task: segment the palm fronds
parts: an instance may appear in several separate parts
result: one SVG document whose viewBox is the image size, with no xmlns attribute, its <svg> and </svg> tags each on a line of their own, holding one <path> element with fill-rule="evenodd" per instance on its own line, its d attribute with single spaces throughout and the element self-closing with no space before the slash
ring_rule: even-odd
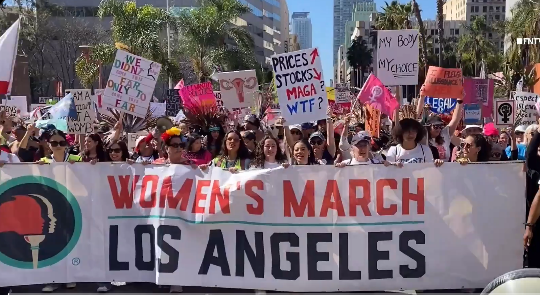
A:
<svg viewBox="0 0 540 295">
<path fill-rule="evenodd" d="M 186 117 L 183 122 L 196 129 L 201 130 L 203 134 L 208 133 L 208 128 L 214 126 L 218 126 L 224 129 L 227 115 L 220 111 L 216 104 L 208 105 L 203 105 L 199 103 L 191 103 L 189 104 L 184 104 L 184 113 Z"/>
<path fill-rule="evenodd" d="M 152 118 L 153 111 L 149 109 L 145 117 L 143 118 L 124 113 L 122 122 L 123 124 L 123 128 L 126 133 L 136 133 L 136 132 L 152 128 L 156 126 L 156 122 L 157 118 Z M 122 115 L 122 113 L 116 109 L 109 109 L 109 114 L 99 113 L 99 117 L 100 121 L 105 122 L 112 129 L 120 119 Z"/>
</svg>

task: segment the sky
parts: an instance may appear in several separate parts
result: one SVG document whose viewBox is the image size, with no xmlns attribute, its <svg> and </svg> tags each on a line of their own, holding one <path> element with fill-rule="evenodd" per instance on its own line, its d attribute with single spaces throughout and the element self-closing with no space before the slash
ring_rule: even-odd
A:
<svg viewBox="0 0 540 295">
<path fill-rule="evenodd" d="M 312 37 L 313 47 L 317 47 L 322 60 L 323 74 L 326 82 L 333 78 L 333 0 L 287 0 L 289 15 L 292 16 L 293 12 L 310 12 L 313 36 Z M 424 20 L 431 19 L 435 19 L 436 11 L 436 0 L 416 0 L 422 11 L 422 17 Z M 382 11 L 381 7 L 385 6 L 385 0 L 376 0 L 378 12 Z M 400 0 L 399 2 L 404 3 L 411 2 L 406 0 Z M 389 4 L 391 0 L 386 0 Z"/>
</svg>

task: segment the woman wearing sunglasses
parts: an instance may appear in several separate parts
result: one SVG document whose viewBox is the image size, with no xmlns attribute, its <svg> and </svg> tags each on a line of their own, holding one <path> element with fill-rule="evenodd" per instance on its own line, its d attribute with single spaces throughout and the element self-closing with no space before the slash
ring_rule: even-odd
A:
<svg viewBox="0 0 540 295">
<path fill-rule="evenodd" d="M 220 155 L 215 158 L 212 162 L 214 166 L 229 170 L 230 172 L 235 173 L 239 171 L 249 169 L 250 165 L 249 151 L 241 139 L 241 134 L 235 130 L 231 130 L 225 134 L 225 136 L 222 147 Z M 208 165 L 201 165 L 199 166 L 202 170 L 206 170 Z"/>
<path fill-rule="evenodd" d="M 130 156 L 129 151 L 129 150 L 126 143 L 122 141 L 114 141 L 110 146 L 107 151 L 107 155 L 108 157 L 107 161 L 110 162 L 124 162 L 128 160 Z"/>
<path fill-rule="evenodd" d="M 455 160 L 463 165 L 465 165 L 471 162 L 488 162 L 490 158 L 491 154 L 491 145 L 482 134 L 476 134 L 467 136 L 461 144 L 462 157 Z"/>
<path fill-rule="evenodd" d="M 163 143 L 165 147 L 166 156 L 153 161 L 153 164 L 173 164 L 190 165 L 194 165 L 194 162 L 184 157 L 186 143 L 182 141 L 181 130 L 175 127 L 172 127 L 163 133 L 161 137 Z"/>
<path fill-rule="evenodd" d="M 43 164 L 57 162 L 68 162 L 73 163 L 83 161 L 81 156 L 69 154 L 67 151 L 68 143 L 66 139 L 66 134 L 59 130 L 54 129 L 50 131 L 48 135 L 47 140 L 49 147 L 52 152 L 51 156 L 42 157 L 38 162 L 38 164 Z"/>
</svg>

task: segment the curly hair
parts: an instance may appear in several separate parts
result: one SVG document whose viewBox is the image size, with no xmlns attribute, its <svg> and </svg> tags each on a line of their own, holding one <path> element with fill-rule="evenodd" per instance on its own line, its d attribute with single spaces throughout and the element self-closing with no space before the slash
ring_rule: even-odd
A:
<svg viewBox="0 0 540 295">
<path fill-rule="evenodd" d="M 425 136 L 426 131 L 424 127 L 421 123 L 414 119 L 406 118 L 401 120 L 397 123 L 392 131 L 392 134 L 395 141 L 400 144 L 403 144 L 403 134 L 408 131 L 416 131 L 417 135 L 415 139 L 415 143 L 420 143 Z"/>
<path fill-rule="evenodd" d="M 241 160 L 245 160 L 250 158 L 250 153 L 242 139 L 242 137 L 240 133 L 236 130 L 231 130 L 225 134 L 223 142 L 222 141 L 221 151 L 218 157 L 221 159 L 228 159 L 227 139 L 229 135 L 229 134 L 233 133 L 237 135 L 239 139 L 239 146 L 237 154 L 237 158 Z"/>
<path fill-rule="evenodd" d="M 257 144 L 255 153 L 255 157 L 254 161 L 250 165 L 257 168 L 265 168 L 264 166 L 266 159 L 266 157 L 264 153 L 264 148 L 266 140 L 273 140 L 275 143 L 277 147 L 276 156 L 275 154 L 275 159 L 277 163 L 282 164 L 286 162 L 287 158 L 283 151 L 282 151 L 280 146 L 278 140 L 271 136 L 267 135 Z"/>
<path fill-rule="evenodd" d="M 292 165 L 299 165 L 294 158 L 294 148 L 299 144 L 304 144 L 308 150 L 309 152 L 308 161 L 307 165 L 317 165 L 318 163 L 315 157 L 314 151 L 312 146 L 311 145 L 308 140 L 304 139 L 303 139 L 294 143 L 294 144 L 292 147 L 293 154 L 292 159 L 293 157 Z"/>
</svg>

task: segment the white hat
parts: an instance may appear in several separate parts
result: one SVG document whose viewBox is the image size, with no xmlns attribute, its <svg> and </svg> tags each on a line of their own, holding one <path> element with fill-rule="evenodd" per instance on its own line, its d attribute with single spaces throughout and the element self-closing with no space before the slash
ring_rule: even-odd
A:
<svg viewBox="0 0 540 295">
<path fill-rule="evenodd" d="M 351 145 L 355 145 L 362 141 L 368 141 L 368 143 L 371 139 L 369 132 L 365 131 L 360 131 L 352 137 L 351 141 Z"/>
<path fill-rule="evenodd" d="M 289 126 L 289 130 L 298 129 L 296 130 L 302 131 L 301 125 L 295 124 L 296 125 L 291 125 Z"/>
<path fill-rule="evenodd" d="M 521 126 L 516 127 L 514 131 L 514 132 L 518 132 L 525 133 L 525 132 L 527 128 L 527 126 L 523 125 L 519 125 Z"/>
</svg>

